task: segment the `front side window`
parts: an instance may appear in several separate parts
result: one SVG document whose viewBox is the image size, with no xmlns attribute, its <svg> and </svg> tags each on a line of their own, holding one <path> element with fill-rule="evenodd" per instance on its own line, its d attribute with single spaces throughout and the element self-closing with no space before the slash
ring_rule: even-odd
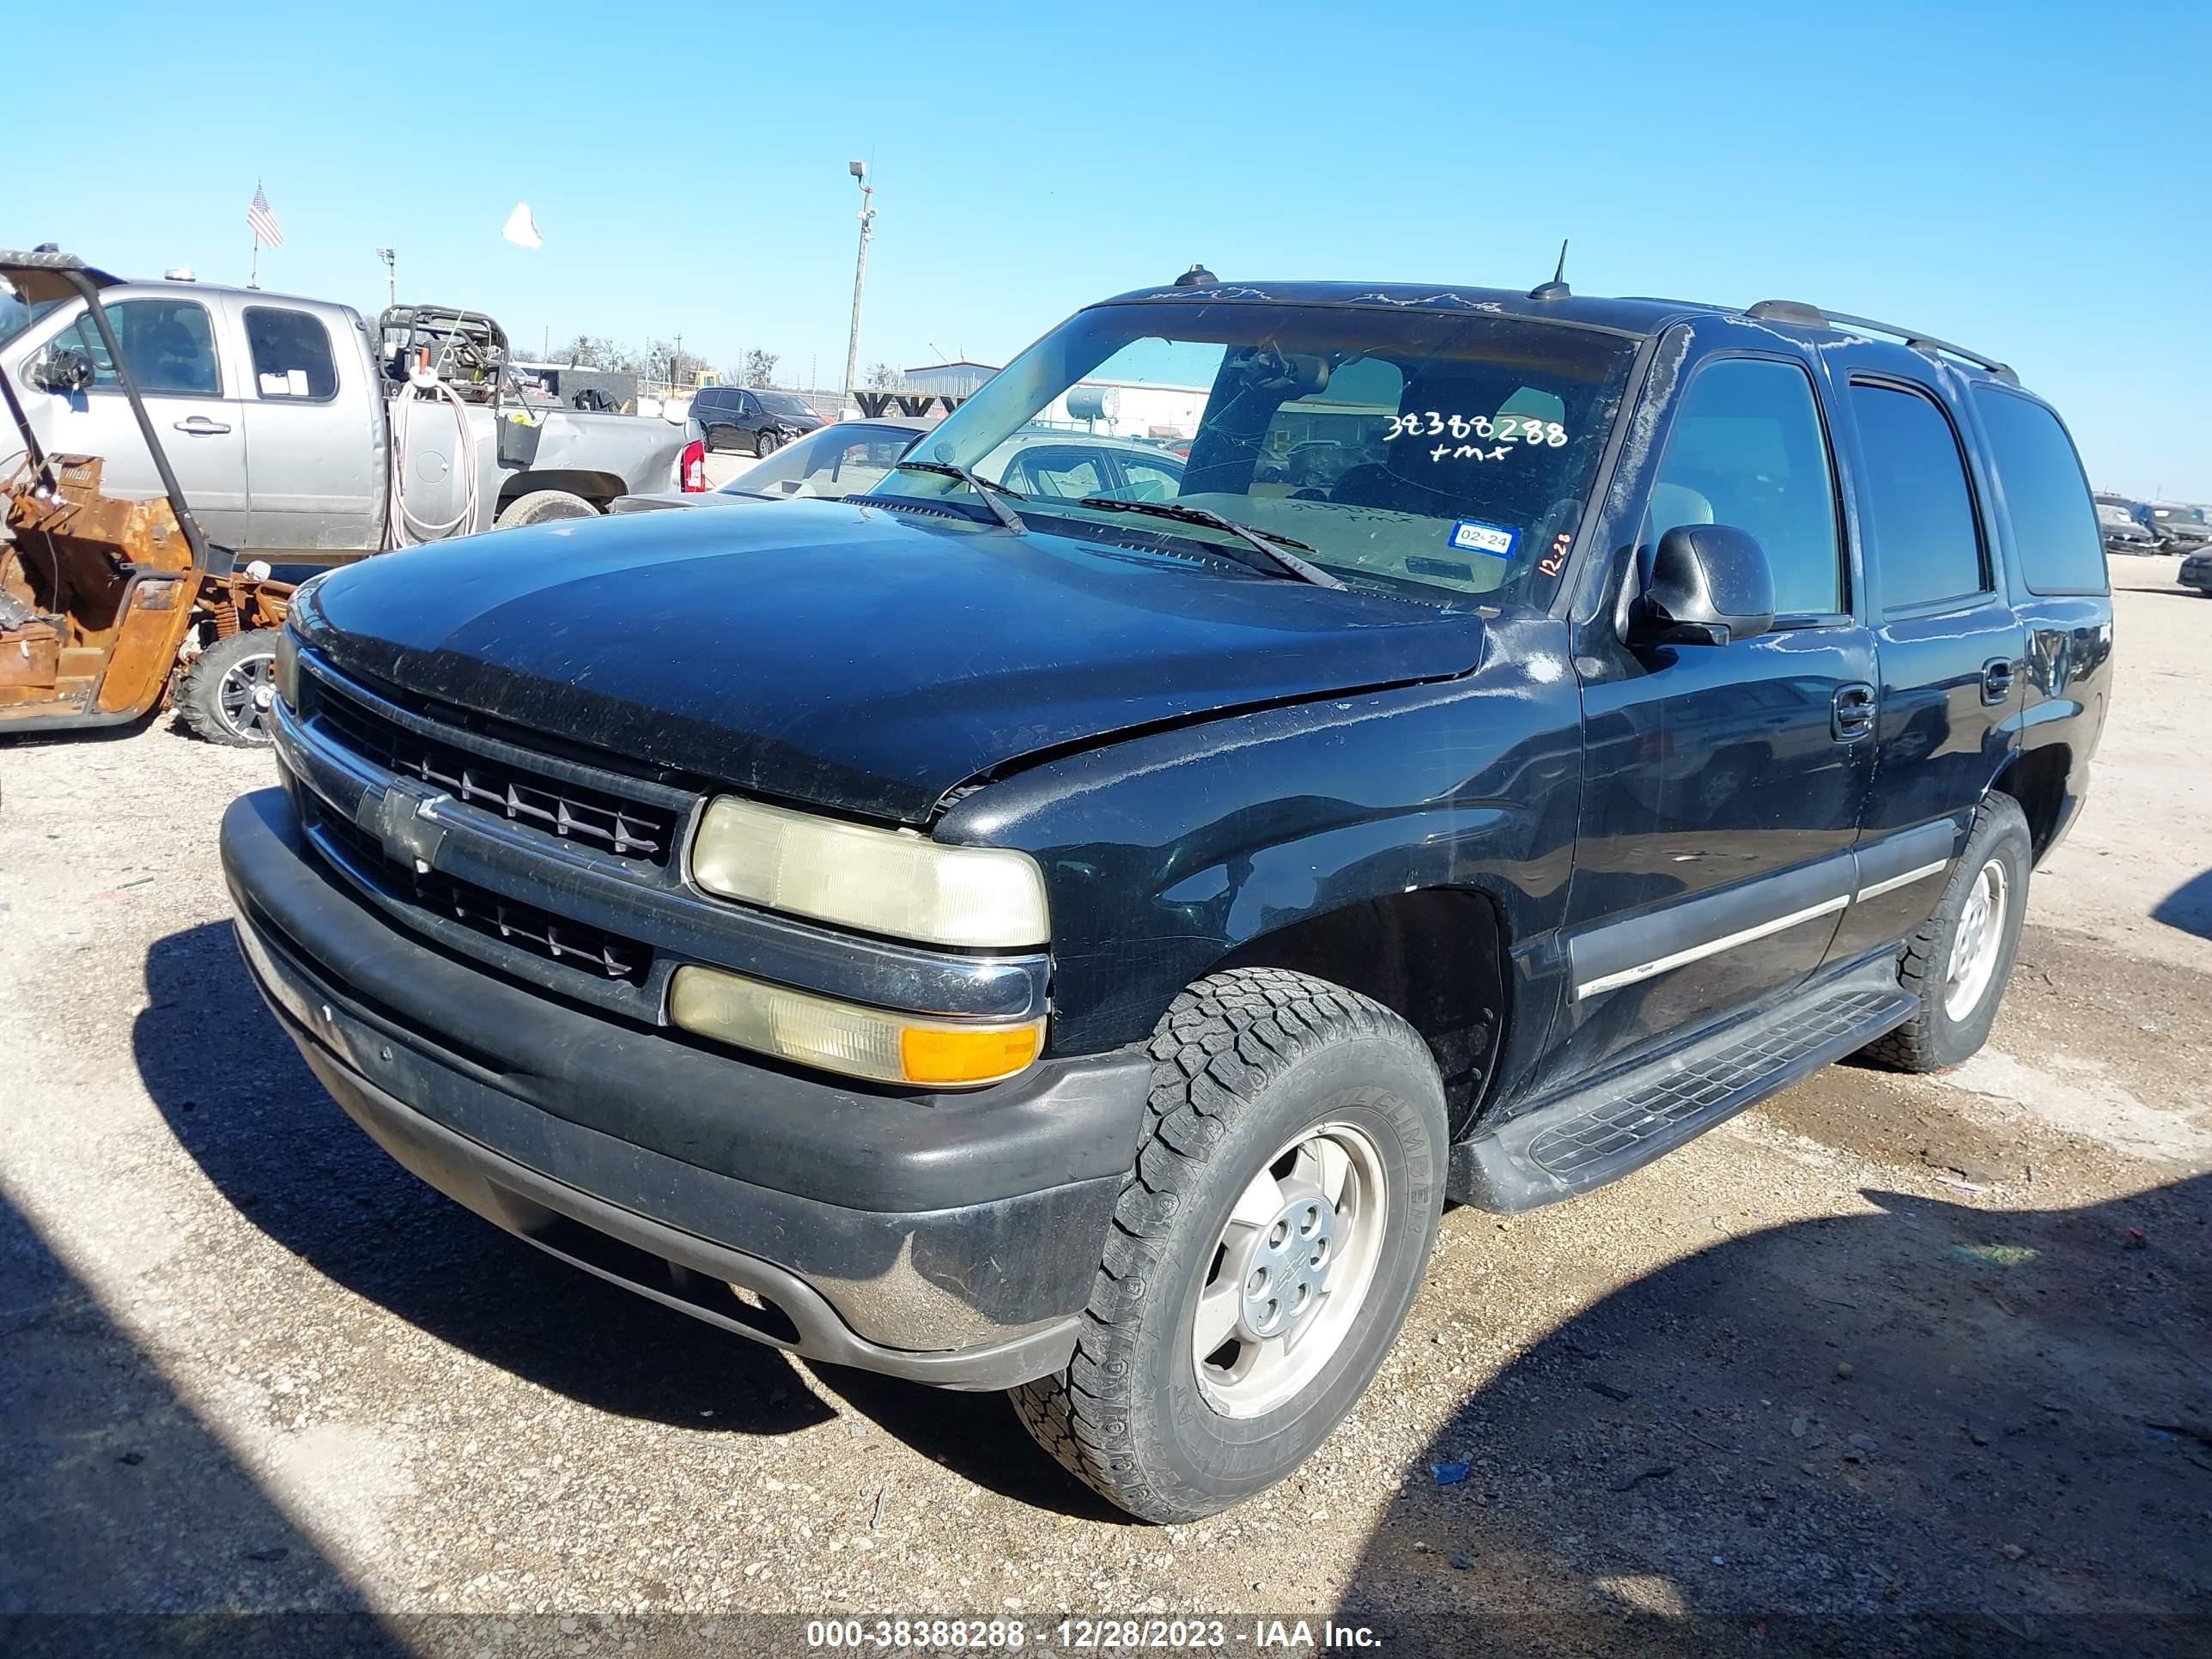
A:
<svg viewBox="0 0 2212 1659">
<path fill-rule="evenodd" d="M 1475 595 L 1549 593 L 1621 404 L 1637 342 L 1607 331 L 1495 315 L 1400 307 L 1208 301 L 1108 303 L 1079 313 L 995 376 L 915 447 L 911 459 L 960 466 L 1034 497 L 1024 513 L 1039 529 L 1164 537 L 1208 550 L 1236 546 L 1234 536 L 1190 520 L 1115 510 L 1115 501 L 1205 510 L 1291 544 L 1303 558 L 1343 580 L 1444 603 Z M 1179 471 L 1165 451 L 1159 466 L 1048 465 L 1032 453 L 1040 439 L 1056 434 L 1077 447 L 1085 435 L 1139 440 L 1154 434 L 1192 434 Z M 879 492 L 933 501 L 969 499 L 969 486 L 949 476 L 900 469 Z"/>
<path fill-rule="evenodd" d="M 118 301 L 103 307 L 140 392 L 146 395 L 221 396 L 221 380 L 209 312 L 198 302 L 148 298 Z M 84 352 L 94 367 L 94 388 L 117 388 L 116 372 L 97 325 L 88 312 L 56 337 L 55 344 Z"/>
<path fill-rule="evenodd" d="M 1180 489 L 1183 469 L 1181 461 L 1166 455 L 1155 458 L 1123 452 L 1117 457 L 1122 478 L 1121 491 L 1128 499 L 1148 501 L 1171 501 Z"/>
<path fill-rule="evenodd" d="M 1759 542 L 1771 567 L 1778 617 L 1833 615 L 1847 609 L 1832 464 L 1812 380 L 1800 366 L 1763 359 L 1727 359 L 1708 364 L 1695 374 L 1684 394 L 1650 502 L 1645 543 L 1652 546 L 1669 529 L 1686 524 L 1720 524 L 1745 531 Z"/>
<path fill-rule="evenodd" d="M 1929 394 L 1884 383 L 1852 382 L 1850 398 L 1865 472 L 1858 494 L 1887 610 L 1978 594 L 1988 586 L 1972 495 L 1957 437 L 1948 417 Z"/>
<path fill-rule="evenodd" d="M 257 392 L 262 399 L 325 401 L 336 396 L 337 375 L 328 331 L 319 320 L 307 313 L 280 307 L 247 307 L 243 314 Z"/>
<path fill-rule="evenodd" d="M 2026 585 L 2035 593 L 2105 592 L 2108 584 L 2098 519 L 2125 525 L 2132 522 L 2122 507 L 2093 508 L 2087 482 L 2070 440 L 2054 414 L 2041 404 L 1993 385 L 1977 381 L 1972 394 L 1990 441 L 1989 459 Z"/>
</svg>

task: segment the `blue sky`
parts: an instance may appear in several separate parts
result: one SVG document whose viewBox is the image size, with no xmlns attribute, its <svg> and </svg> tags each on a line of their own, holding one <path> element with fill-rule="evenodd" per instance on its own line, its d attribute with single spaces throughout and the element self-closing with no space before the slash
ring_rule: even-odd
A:
<svg viewBox="0 0 2212 1659">
<path fill-rule="evenodd" d="M 1577 290 L 1746 301 L 1785 296 L 1906 323 L 2004 356 L 2066 414 L 2100 487 L 2212 500 L 2212 122 L 2193 92 L 2212 57 L 2212 8 L 2198 5 L 1821 7 L 1246 3 L 606 7 L 401 8 L 160 6 L 110 0 L 97 32 L 129 60 L 129 95 L 102 97 L 94 59 L 69 54 L 74 105 L 50 88 L 16 110 L 16 180 L 0 243 L 53 241 L 131 275 L 186 264 L 209 279 L 244 280 L 249 248 L 244 211 L 259 178 L 288 238 L 263 260 L 262 283 L 374 307 L 385 294 L 376 246 L 398 248 L 403 295 L 489 309 L 532 348 L 544 332 L 672 337 L 718 362 L 765 345 L 792 374 L 842 373 L 858 201 L 845 161 L 870 157 L 880 190 L 861 360 L 915 364 L 955 354 L 998 362 L 1079 304 L 1206 263 L 1225 277 L 1334 276 L 1524 285 L 1546 276 L 1562 235 Z M 546 246 L 516 250 L 498 232 L 517 199 L 533 206 Z"/>
</svg>

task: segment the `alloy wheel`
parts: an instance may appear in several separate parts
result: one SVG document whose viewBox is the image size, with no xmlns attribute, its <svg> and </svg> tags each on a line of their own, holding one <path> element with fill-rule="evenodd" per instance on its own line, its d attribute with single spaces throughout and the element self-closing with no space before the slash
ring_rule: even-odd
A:
<svg viewBox="0 0 2212 1659">
<path fill-rule="evenodd" d="M 1380 1152 L 1367 1134 L 1347 1123 L 1328 1122 L 1307 1130 L 1270 1158 L 1243 1188 L 1212 1254 L 1193 1318 L 1189 1348 L 1201 1395 L 1214 1409 L 1231 1418 L 1254 1418 L 1280 1407 L 1304 1388 L 1342 1346 L 1372 1284 L 1385 1228 L 1387 1180 Z"/>
</svg>

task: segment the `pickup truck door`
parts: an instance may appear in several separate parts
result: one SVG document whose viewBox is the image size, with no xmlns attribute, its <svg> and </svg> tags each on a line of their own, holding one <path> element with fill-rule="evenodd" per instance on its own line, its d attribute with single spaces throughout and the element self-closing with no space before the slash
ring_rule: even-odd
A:
<svg viewBox="0 0 2212 1659">
<path fill-rule="evenodd" d="M 1960 383 L 1929 358 L 1902 347 L 1867 343 L 1832 359 L 1859 534 L 1863 542 L 1879 672 L 1879 706 L 1872 745 L 1875 769 L 1858 849 L 1860 889 L 1832 946 L 1838 957 L 1875 949 L 1912 932 L 1936 905 L 1957 841 L 2018 737 L 2027 628 L 2010 600 L 1996 543 L 1989 480 L 1964 442 Z"/>
<path fill-rule="evenodd" d="M 217 346 L 218 319 L 205 297 L 184 292 L 106 299 L 104 307 L 185 496 L 210 541 L 235 550 L 246 544 L 247 506 L 245 432 L 234 382 L 228 382 Z M 82 301 L 74 301 L 40 324 L 11 356 L 5 367 L 42 445 L 54 452 L 94 455 L 105 459 L 104 486 L 114 494 L 159 495 L 163 488 L 99 333 Z M 94 366 L 90 389 L 70 395 L 43 391 L 33 384 L 33 367 L 54 349 L 82 351 Z"/>
<path fill-rule="evenodd" d="M 1618 603 L 1584 628 L 1576 651 L 1586 730 L 1586 782 L 1565 928 L 1570 980 L 1553 1045 L 1555 1067 L 1537 1086 L 1559 1085 L 1701 1028 L 1798 983 L 1823 961 L 1851 889 L 1851 855 L 1871 773 L 1874 644 L 1859 608 L 1819 385 L 1811 362 L 1795 355 L 1723 351 L 1698 356 L 1694 334 L 1678 392 L 1659 413 L 1667 428 Z M 1778 619 L 1771 632 L 1722 645 L 1631 646 L 1626 624 L 1652 550 L 1665 530 L 1686 522 L 1732 525 L 1758 539 L 1774 573 Z"/>
<path fill-rule="evenodd" d="M 386 476 L 383 399 L 374 382 L 359 330 L 342 320 L 334 331 L 329 313 L 234 292 L 223 296 L 246 437 L 249 545 L 257 555 L 280 559 L 300 553 L 369 551 L 381 546 Z"/>
</svg>

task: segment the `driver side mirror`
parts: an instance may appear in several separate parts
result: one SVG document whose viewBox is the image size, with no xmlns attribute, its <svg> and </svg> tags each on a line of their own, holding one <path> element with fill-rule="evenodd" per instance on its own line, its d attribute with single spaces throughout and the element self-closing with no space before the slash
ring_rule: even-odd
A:
<svg viewBox="0 0 2212 1659">
<path fill-rule="evenodd" d="M 1693 524 L 1678 526 L 1666 532 L 1658 544 L 1633 631 L 1636 642 L 1716 645 L 1756 637 L 1771 629 L 1774 610 L 1771 572 L 1761 546 L 1748 532 L 1726 525 Z"/>
<path fill-rule="evenodd" d="M 64 395 L 71 395 L 88 390 L 94 383 L 94 368 L 87 353 L 73 348 L 53 347 L 45 354 L 30 378 L 41 391 Z"/>
</svg>

